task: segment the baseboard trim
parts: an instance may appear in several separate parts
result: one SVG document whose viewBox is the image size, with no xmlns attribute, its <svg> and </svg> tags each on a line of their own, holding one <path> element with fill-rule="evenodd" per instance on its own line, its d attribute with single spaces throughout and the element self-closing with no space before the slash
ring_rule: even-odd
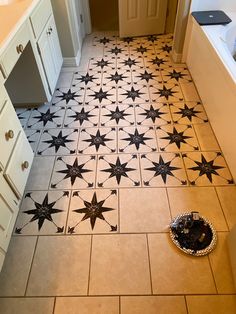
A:
<svg viewBox="0 0 236 314">
<path fill-rule="evenodd" d="M 63 58 L 63 67 L 75 67 L 79 66 L 81 57 L 81 51 L 79 50 L 76 57 L 67 58 Z"/>
<path fill-rule="evenodd" d="M 176 51 L 172 50 L 172 55 L 171 56 L 174 62 L 177 63 L 181 63 L 182 61 L 182 53 L 177 53 Z"/>
</svg>

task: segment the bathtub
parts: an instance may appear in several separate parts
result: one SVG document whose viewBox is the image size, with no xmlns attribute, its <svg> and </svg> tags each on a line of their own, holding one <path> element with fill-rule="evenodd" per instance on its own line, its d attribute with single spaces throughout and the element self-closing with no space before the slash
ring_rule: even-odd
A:
<svg viewBox="0 0 236 314">
<path fill-rule="evenodd" d="M 221 25 L 201 26 L 192 17 L 189 23 L 189 28 L 186 47 L 186 62 L 187 64 L 207 113 L 208 117 L 219 143 L 234 179 L 236 182 L 236 62 L 233 57 L 236 51 L 236 12 L 225 12 L 232 19 L 231 23 L 225 26 Z"/>
</svg>

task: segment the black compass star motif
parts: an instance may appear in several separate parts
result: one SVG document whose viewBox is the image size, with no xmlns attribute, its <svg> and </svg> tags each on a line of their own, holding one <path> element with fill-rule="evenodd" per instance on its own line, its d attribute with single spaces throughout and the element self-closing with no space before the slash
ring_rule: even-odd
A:
<svg viewBox="0 0 236 314">
<path fill-rule="evenodd" d="M 153 43 L 158 39 L 157 36 L 151 35 L 147 37 L 147 40 Z"/>
<path fill-rule="evenodd" d="M 38 230 L 40 231 L 43 225 L 45 220 L 47 220 L 51 222 L 53 221 L 52 216 L 54 214 L 59 213 L 64 211 L 59 209 L 54 208 L 54 206 L 56 203 L 55 201 L 51 203 L 48 202 L 48 194 L 46 194 L 46 195 L 41 205 L 40 203 L 34 201 L 35 209 L 24 211 L 24 213 L 31 215 L 35 215 L 31 218 L 30 222 L 32 222 L 36 220 L 38 220 Z"/>
<path fill-rule="evenodd" d="M 176 92 L 171 89 L 173 88 L 166 88 L 166 86 L 163 86 L 163 89 L 158 89 L 159 91 L 155 93 L 160 95 L 160 97 L 165 97 L 166 99 L 167 100 L 168 100 L 170 96 L 174 96 L 174 95 Z"/>
<path fill-rule="evenodd" d="M 119 55 L 117 54 L 122 53 L 123 50 L 120 48 L 119 49 L 116 45 L 116 47 L 111 49 L 109 52 L 112 54 Z"/>
<path fill-rule="evenodd" d="M 182 132 L 178 132 L 174 126 L 173 131 L 174 132 L 167 132 L 168 136 L 164 137 L 161 137 L 161 139 L 164 139 L 169 140 L 169 144 L 171 144 L 175 143 L 178 148 L 179 150 L 181 146 L 181 143 L 187 144 L 188 143 L 184 140 L 192 138 L 191 136 L 186 136 L 184 135 L 184 131 Z"/>
<path fill-rule="evenodd" d="M 134 59 L 129 58 L 126 60 L 123 61 L 125 62 L 121 62 L 126 66 L 129 66 L 130 69 L 131 67 L 136 65 L 138 62 Z"/>
<path fill-rule="evenodd" d="M 107 78 L 111 80 L 111 81 L 115 81 L 116 84 L 120 83 L 119 82 L 119 81 L 123 81 L 126 77 L 127 79 L 127 76 L 125 76 L 122 74 L 118 74 L 117 70 L 115 73 L 116 74 L 112 74 Z"/>
<path fill-rule="evenodd" d="M 145 137 L 145 133 L 139 133 L 137 129 L 136 128 L 134 134 L 128 133 L 129 138 L 124 138 L 123 140 L 131 142 L 128 144 L 131 145 L 135 145 L 135 146 L 137 150 L 139 149 L 141 144 L 144 145 L 145 145 L 145 141 L 153 139 L 149 137 Z"/>
<path fill-rule="evenodd" d="M 130 115 L 131 114 L 127 114 L 126 115 L 125 110 L 120 110 L 118 106 L 116 106 L 116 109 L 114 111 L 110 110 L 110 113 L 105 115 L 105 116 L 110 117 L 110 120 L 115 120 L 118 125 L 120 120 L 125 120 L 125 117 Z"/>
<path fill-rule="evenodd" d="M 174 174 L 172 172 L 175 170 L 181 169 L 180 168 L 172 166 L 171 165 L 171 161 L 165 163 L 162 157 L 163 156 L 159 156 L 159 162 L 152 162 L 153 166 L 154 167 L 146 168 L 144 169 L 147 170 L 155 172 L 154 177 L 161 176 L 164 183 L 166 183 L 167 179 L 168 176 L 172 176 L 173 178 Z"/>
<path fill-rule="evenodd" d="M 94 192 L 91 202 L 85 201 L 84 202 L 84 208 L 73 210 L 75 212 L 82 214 L 82 213 L 85 214 L 83 218 L 82 217 L 82 221 L 89 219 L 90 219 L 90 224 L 93 231 L 96 221 L 97 218 L 103 220 L 105 220 L 103 213 L 114 210 L 114 208 L 105 207 L 103 206 L 106 200 L 98 201 L 96 192 Z"/>
<path fill-rule="evenodd" d="M 82 75 L 75 80 L 81 81 L 79 82 L 86 84 L 84 85 L 88 85 L 89 82 L 93 82 L 95 78 L 94 75 L 90 75 L 89 73 L 86 73 L 86 75 Z"/>
<path fill-rule="evenodd" d="M 182 118 L 186 117 L 190 120 L 188 121 L 192 121 L 192 120 L 193 117 L 197 117 L 197 114 L 201 113 L 201 112 L 194 109 L 195 108 L 189 108 L 185 103 L 184 108 L 180 108 L 178 112 L 175 113 L 177 114 L 181 114 Z"/>
<path fill-rule="evenodd" d="M 173 72 L 168 72 L 170 73 L 166 76 L 170 77 L 170 79 L 175 79 L 176 81 L 180 81 L 179 80 L 184 78 L 186 75 L 186 74 L 179 72 L 175 70 L 171 71 Z"/>
<path fill-rule="evenodd" d="M 143 54 L 149 50 L 141 45 L 140 47 L 136 48 L 136 51 L 142 54 Z"/>
<path fill-rule="evenodd" d="M 100 131 L 99 129 L 96 133 L 96 135 L 91 135 L 90 133 L 90 139 L 86 139 L 82 141 L 91 143 L 88 145 L 91 146 L 95 146 L 97 152 L 99 150 L 100 146 L 106 146 L 106 142 L 111 141 L 112 141 L 112 139 L 106 138 L 107 134 L 102 135 L 101 136 Z"/>
<path fill-rule="evenodd" d="M 146 71 L 138 76 L 141 80 L 146 80 L 144 81 L 149 82 L 149 80 L 151 80 L 155 78 L 157 76 L 151 73 L 149 73 L 145 70 Z"/>
<path fill-rule="evenodd" d="M 71 182 L 71 184 L 72 186 L 75 182 L 76 178 L 80 178 L 83 179 L 83 173 L 91 172 L 93 170 L 85 169 L 84 170 L 85 163 L 79 165 L 78 163 L 78 159 L 76 158 L 73 164 L 73 165 L 66 164 L 67 169 L 56 171 L 59 173 L 65 174 L 64 179 L 70 178 Z"/>
<path fill-rule="evenodd" d="M 206 175 L 210 182 L 212 183 L 212 175 L 220 176 L 216 170 L 222 169 L 225 167 L 214 165 L 214 160 L 207 161 L 203 155 L 201 153 L 201 162 L 195 161 L 194 161 L 197 166 L 189 168 L 190 169 L 194 171 L 199 171 L 199 176 L 201 176 Z"/>
<path fill-rule="evenodd" d="M 132 86 L 130 91 L 125 91 L 127 92 L 121 95 L 127 96 L 126 99 L 131 98 L 134 102 L 136 98 L 141 98 L 139 97 L 145 93 L 141 93 L 139 90 L 135 90 L 133 86 Z"/>
<path fill-rule="evenodd" d="M 76 93 L 78 92 L 72 92 L 70 88 L 66 93 L 62 92 L 61 91 L 62 95 L 56 97 L 61 98 L 61 100 L 65 100 L 66 102 L 66 104 L 68 104 L 70 100 L 75 100 L 76 96 L 77 98 L 78 96 Z"/>
<path fill-rule="evenodd" d="M 93 95 L 90 95 L 94 97 L 94 100 L 97 99 L 99 100 L 99 103 L 101 103 L 103 99 L 108 99 L 109 96 L 111 96 L 113 95 L 108 93 L 108 92 L 102 90 L 104 89 L 100 88 L 101 89 L 97 92 L 95 91 Z"/>
<path fill-rule="evenodd" d="M 84 108 L 82 108 L 80 112 L 74 112 L 76 113 L 68 117 L 70 118 L 74 118 L 74 121 L 79 121 L 80 125 L 82 125 L 84 121 L 89 121 L 89 118 L 94 117 L 96 116 L 92 114 L 89 113 L 91 112 L 86 112 Z"/>
<path fill-rule="evenodd" d="M 157 118 L 161 118 L 161 117 L 164 113 L 159 110 L 161 109 L 154 109 L 153 104 L 152 106 L 151 104 L 150 109 L 145 109 L 144 108 L 145 112 L 140 114 L 141 115 L 146 116 L 147 119 L 151 119 L 154 124 Z"/>
<path fill-rule="evenodd" d="M 111 64 L 109 61 L 105 60 L 102 58 L 101 60 L 96 62 L 95 64 L 96 66 L 101 68 L 102 69 L 107 66 Z"/>
<path fill-rule="evenodd" d="M 61 117 L 57 115 L 55 111 L 54 113 L 49 110 L 51 109 L 48 109 L 45 113 L 41 112 L 39 112 L 39 115 L 34 117 L 36 119 L 38 119 L 38 122 L 43 122 L 43 126 L 47 126 L 45 125 L 49 122 L 53 122 L 54 117 L 55 118 L 59 118 Z"/>
<path fill-rule="evenodd" d="M 169 53 L 172 49 L 172 47 L 167 45 L 165 45 L 161 48 L 162 50 L 163 51 Z"/>
<path fill-rule="evenodd" d="M 164 64 L 165 64 L 165 60 L 157 57 L 155 57 L 155 58 L 151 60 L 151 61 L 153 65 L 157 65 L 159 67 Z"/>
<path fill-rule="evenodd" d="M 115 164 L 109 163 L 110 168 L 106 169 L 104 169 L 101 171 L 110 173 L 110 174 L 109 178 L 116 177 L 116 180 L 119 185 L 122 177 L 124 177 L 128 178 L 128 177 L 127 173 L 136 169 L 132 168 L 128 168 L 127 166 L 128 162 L 121 164 L 120 158 L 118 157 Z"/>
<path fill-rule="evenodd" d="M 54 147 L 55 148 L 55 152 L 58 152 L 59 148 L 62 147 L 66 147 L 66 143 L 74 142 L 72 141 L 74 140 L 69 140 L 68 137 L 71 134 L 63 136 L 62 133 L 62 131 L 61 130 L 57 136 L 55 136 L 51 135 L 51 138 L 52 139 L 43 141 L 45 143 L 50 144 L 48 148 Z"/>
<path fill-rule="evenodd" d="M 110 39 L 105 37 L 103 39 L 102 37 L 99 41 L 100 43 L 105 45 L 110 42 Z"/>
<path fill-rule="evenodd" d="M 130 43 L 134 41 L 134 38 L 132 37 L 125 37 L 127 38 L 123 38 L 123 41 L 129 44 Z"/>
</svg>

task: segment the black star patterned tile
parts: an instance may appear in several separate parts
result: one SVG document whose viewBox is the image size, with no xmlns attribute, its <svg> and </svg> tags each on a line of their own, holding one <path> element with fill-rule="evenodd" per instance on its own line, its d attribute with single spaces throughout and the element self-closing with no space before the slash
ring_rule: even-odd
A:
<svg viewBox="0 0 236 314">
<path fill-rule="evenodd" d="M 105 155 L 99 156 L 98 161 L 97 184 L 98 187 L 103 188 L 125 187 L 136 186 L 140 186 L 139 162 L 137 155 L 126 154 L 122 154 L 116 155 Z"/>
<path fill-rule="evenodd" d="M 95 71 L 99 73 L 99 72 L 106 71 L 110 71 L 115 69 L 116 67 L 116 63 L 112 58 L 104 57 L 99 57 L 95 58 L 91 58 L 88 67 L 89 71 Z"/>
<path fill-rule="evenodd" d="M 85 100 L 85 104 L 100 105 L 106 105 L 111 104 L 116 102 L 116 89 L 115 87 L 107 86 L 101 86 L 103 87 L 98 87 L 88 88 L 86 92 Z"/>
<path fill-rule="evenodd" d="M 99 113 L 100 111 L 99 106 L 88 106 L 90 105 L 83 106 L 79 105 L 81 106 L 72 106 L 67 108 L 66 111 L 64 122 L 64 127 L 70 127 L 74 128 L 83 127 L 90 127 L 97 126 L 99 121 Z"/>
<path fill-rule="evenodd" d="M 183 95 L 181 89 L 178 85 L 172 84 L 164 84 L 164 85 L 156 87 L 157 86 L 152 85 L 149 89 L 151 101 L 153 102 L 157 101 L 158 102 L 176 102 L 183 101 Z"/>
<path fill-rule="evenodd" d="M 25 128 L 26 125 L 31 113 L 31 108 L 15 108 L 17 116 L 23 128 Z"/>
<path fill-rule="evenodd" d="M 188 178 L 191 185 L 200 185 L 198 186 L 205 185 L 226 185 L 234 183 L 231 175 L 224 159 L 224 158 L 220 152 L 196 152 L 194 153 L 187 153 L 183 155 L 184 162 L 186 167 L 187 171 Z"/>
<path fill-rule="evenodd" d="M 200 102 L 184 102 L 186 103 L 180 102 L 182 103 L 176 103 L 170 104 L 170 108 L 174 123 L 187 124 L 193 124 L 204 123 L 208 122 L 208 119 L 203 106 Z"/>
<path fill-rule="evenodd" d="M 185 83 L 192 82 L 192 79 L 190 74 L 186 67 L 174 67 L 176 68 L 163 69 L 162 68 L 161 73 L 163 80 L 164 83 L 174 83 L 172 84 L 181 83 Z"/>
<path fill-rule="evenodd" d="M 105 233 L 116 232 L 118 229 L 118 191 L 116 190 L 98 189 L 100 190 L 89 190 L 73 191 L 71 199 L 69 215 L 68 222 L 67 233 L 72 234 L 82 234 L 101 233 Z"/>
<path fill-rule="evenodd" d="M 161 153 L 163 154 L 155 153 L 151 153 L 149 154 L 145 154 L 141 155 L 141 168 L 143 184 L 145 186 L 153 186 L 157 187 L 166 186 L 178 186 L 187 185 L 187 180 L 182 159 L 180 154 L 168 153 Z"/>
<path fill-rule="evenodd" d="M 51 189 L 62 189 L 66 188 L 69 189 L 74 188 L 72 189 L 85 188 L 90 188 L 94 187 L 95 182 L 96 160 L 96 156 L 78 156 L 74 157 L 68 156 L 63 156 L 57 157 L 53 171 L 52 175 L 51 184 Z"/>
<path fill-rule="evenodd" d="M 123 104 L 142 103 L 149 102 L 149 98 L 148 89 L 146 86 L 142 85 L 134 84 L 135 85 L 130 85 L 122 86 L 117 90 L 118 94 L 117 96 L 118 102 Z"/>
<path fill-rule="evenodd" d="M 117 58 L 117 69 L 120 70 L 131 70 L 144 69 L 144 61 L 142 57 L 133 56 L 129 57 Z"/>
<path fill-rule="evenodd" d="M 119 86 L 131 84 L 131 71 L 129 70 L 114 70 L 112 71 L 104 72 L 103 75 L 102 85 L 104 86 L 108 86 L 119 87 Z"/>
<path fill-rule="evenodd" d="M 154 47 L 148 43 L 140 43 L 134 46 L 131 46 L 130 51 L 130 55 L 133 56 L 144 56 L 144 57 L 149 55 L 155 52 Z"/>
<path fill-rule="evenodd" d="M 155 50 L 157 55 L 164 54 L 169 55 L 171 53 L 172 49 L 172 45 L 170 43 L 164 42 L 166 43 L 162 42 L 164 43 L 159 43 L 159 44 L 155 46 Z"/>
<path fill-rule="evenodd" d="M 78 153 L 81 154 L 86 154 L 111 153 L 115 153 L 117 144 L 116 143 L 116 129 L 114 128 L 103 128 L 99 129 L 95 128 L 87 128 L 81 130 L 78 147 Z"/>
<path fill-rule="evenodd" d="M 171 123 L 171 117 L 169 107 L 167 104 L 163 103 L 154 103 L 150 104 L 141 104 L 137 106 L 135 106 L 135 113 L 137 124 L 145 126 L 146 125 L 150 126 L 153 125 L 161 125 Z"/>
<path fill-rule="evenodd" d="M 23 199 L 18 216 L 15 229 L 15 234 L 30 235 L 43 235 L 58 234 L 65 233 L 66 222 L 70 197 L 70 192 L 68 191 L 27 191 Z"/>
<path fill-rule="evenodd" d="M 123 152 L 127 153 L 138 152 L 142 153 L 146 152 L 157 151 L 157 144 L 155 136 L 155 132 L 154 128 L 152 126 L 148 127 L 129 127 L 119 128 L 118 135 L 118 142 L 119 152 Z"/>
<path fill-rule="evenodd" d="M 41 137 L 37 152 L 37 155 L 72 155 L 76 153 L 76 150 L 78 139 L 79 134 L 78 129 L 51 129 L 49 130 L 44 130 Z"/>
<path fill-rule="evenodd" d="M 133 105 L 110 105 L 106 106 L 101 107 L 101 116 L 100 120 L 101 126 L 125 126 L 134 125 L 135 121 L 134 114 L 134 109 Z"/>
<path fill-rule="evenodd" d="M 90 71 L 88 72 L 83 71 L 85 72 L 75 72 L 72 83 L 72 87 L 74 87 L 85 88 L 93 86 L 100 86 L 101 84 L 102 78 L 102 74 L 99 72 L 93 71 L 95 72 Z"/>
<path fill-rule="evenodd" d="M 25 133 L 29 142 L 34 153 L 36 152 L 39 141 L 41 134 L 42 130 L 26 129 L 25 128 Z"/>
<path fill-rule="evenodd" d="M 193 128 L 189 125 L 182 125 L 178 124 L 172 125 L 168 124 L 170 125 L 165 125 L 157 127 L 157 138 L 158 144 L 160 151 L 172 152 L 185 151 L 185 152 L 190 151 L 194 151 L 199 150 L 199 145 Z"/>
<path fill-rule="evenodd" d="M 52 103 L 53 106 L 68 106 L 82 104 L 84 100 L 84 88 L 77 88 L 74 87 L 70 88 L 64 88 L 56 89 L 56 90 L 53 96 Z"/>
<path fill-rule="evenodd" d="M 27 123 L 27 128 L 34 129 L 50 128 L 54 128 L 61 127 L 63 122 L 65 111 L 65 107 L 53 106 L 43 105 L 38 108 L 32 109 L 30 117 Z"/>
<path fill-rule="evenodd" d="M 148 85 L 147 84 L 153 85 L 157 85 L 157 86 L 163 83 L 162 80 L 161 72 L 153 69 L 149 70 L 144 69 L 140 71 L 132 71 L 132 79 L 133 83 Z"/>
<path fill-rule="evenodd" d="M 105 47 L 104 52 L 104 56 L 109 58 L 113 58 L 113 57 L 117 58 L 118 57 L 122 57 L 122 56 L 124 57 L 129 56 L 128 49 L 127 51 L 126 47 L 123 47 L 122 45 L 112 45 L 114 46 L 109 46 Z"/>
<path fill-rule="evenodd" d="M 172 63 L 169 57 L 164 55 L 151 55 L 153 56 L 148 56 L 148 57 L 144 59 L 146 69 L 163 69 L 168 68 L 172 66 Z"/>
</svg>

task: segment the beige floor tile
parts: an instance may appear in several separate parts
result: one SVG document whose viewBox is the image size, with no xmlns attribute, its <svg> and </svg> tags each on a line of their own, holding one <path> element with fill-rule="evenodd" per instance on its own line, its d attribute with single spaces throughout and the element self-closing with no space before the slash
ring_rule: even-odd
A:
<svg viewBox="0 0 236 314">
<path fill-rule="evenodd" d="M 220 149 L 217 141 L 215 136 L 209 123 L 203 123 L 201 124 L 195 124 L 194 127 L 198 140 L 198 141 L 200 145 L 200 149 L 203 151 L 219 150 Z"/>
<path fill-rule="evenodd" d="M 168 234 L 152 234 L 148 236 L 149 241 L 149 245 L 151 268 L 153 291 L 156 294 L 197 294 L 216 293 L 214 282 L 211 271 L 208 259 L 207 257 L 194 257 L 186 255 L 174 246 Z"/>
<path fill-rule="evenodd" d="M 228 187 L 217 187 L 216 190 L 220 200 L 229 228 L 230 230 L 236 223 L 236 209 L 235 211 L 236 205 L 236 188 L 235 186 L 232 186 Z"/>
<path fill-rule="evenodd" d="M 168 188 L 168 194 L 170 203 L 170 207 L 171 211 L 173 217 L 185 212 L 197 211 L 203 216 L 211 222 L 217 231 L 228 231 L 227 225 L 216 193 L 214 188 L 210 187 L 188 187 L 186 188 Z"/>
<path fill-rule="evenodd" d="M 33 165 L 32 166 L 27 183 L 26 188 L 26 190 L 44 190 L 48 188 L 52 170 L 53 169 L 55 157 L 51 156 L 49 157 L 34 157 Z"/>
<path fill-rule="evenodd" d="M 57 298 L 56 300 L 56 304 L 54 314 L 67 314 L 65 313 L 72 314 L 119 314 L 119 298 L 117 297 L 77 297 L 79 298 L 74 297 L 71 297 L 67 298 Z"/>
<path fill-rule="evenodd" d="M 182 91 L 184 96 L 185 101 L 200 101 L 200 99 L 195 86 L 193 83 L 182 83 L 181 85 L 180 83 Z"/>
<path fill-rule="evenodd" d="M 0 298 L 0 313 L 9 314 L 16 314 L 14 313 L 21 314 L 53 314 L 54 298 Z"/>
<path fill-rule="evenodd" d="M 236 312 L 236 296 L 234 295 L 217 295 L 215 296 L 187 296 L 186 300 L 187 300 L 188 313 L 191 314 L 198 314 L 202 313 L 207 314 L 235 314 Z"/>
<path fill-rule="evenodd" d="M 93 237 L 92 255 L 89 292 L 90 295 L 107 295 L 130 294 L 150 294 L 151 292 L 149 267 L 146 235 L 100 235 Z"/>
<path fill-rule="evenodd" d="M 119 193 L 120 197 L 120 232 L 164 232 L 168 230 L 168 226 L 171 220 L 167 196 L 166 193 L 166 189 L 151 188 L 147 189 L 121 189 Z"/>
<path fill-rule="evenodd" d="M 89 269 L 90 247 L 91 240 L 90 236 L 73 237 L 67 236 L 47 236 L 39 238 L 28 286 L 27 293 L 28 296 L 68 295 L 83 295 L 87 294 L 88 280 Z"/>
<path fill-rule="evenodd" d="M 130 297 L 121 297 L 121 314 L 145 314 L 143 313 L 152 314 L 165 314 L 169 313 L 178 314 L 187 314 L 186 308 L 185 301 L 183 296 L 136 296 Z"/>
<path fill-rule="evenodd" d="M 35 246 L 36 242 L 36 237 L 13 237 L 10 243 L 4 264 L 2 270 L 0 274 L 0 296 L 23 296 L 25 292 L 28 277 L 33 256 Z"/>
<path fill-rule="evenodd" d="M 215 249 L 209 256 L 210 261 L 212 268 L 216 284 L 218 292 L 219 293 L 236 293 L 236 290 L 234 286 L 233 277 L 228 253 L 227 240 L 228 233 L 226 232 L 224 233 L 218 233 L 218 240 L 217 245 Z"/>
</svg>

